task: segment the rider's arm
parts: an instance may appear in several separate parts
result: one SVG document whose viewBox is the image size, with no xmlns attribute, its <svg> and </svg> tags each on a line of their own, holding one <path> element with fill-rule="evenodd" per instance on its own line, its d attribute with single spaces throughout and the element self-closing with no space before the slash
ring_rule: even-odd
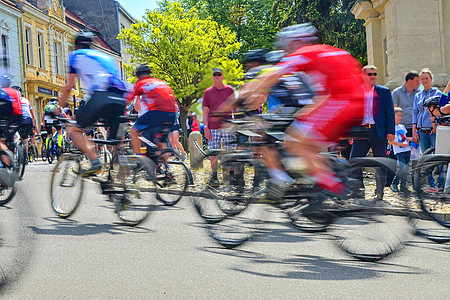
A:
<svg viewBox="0 0 450 300">
<path fill-rule="evenodd" d="M 203 106 L 203 120 L 204 128 L 208 128 L 209 124 L 208 125 L 209 108 L 205 106 Z"/>
<path fill-rule="evenodd" d="M 58 100 L 60 107 L 64 107 L 65 103 L 66 103 L 72 89 L 76 80 L 77 76 L 78 75 L 74 73 L 70 73 L 67 78 L 67 82 L 65 86 L 63 87 L 62 92 Z"/>
<path fill-rule="evenodd" d="M 33 125 L 35 128 L 36 124 L 35 117 L 33 109 L 31 107 L 30 111 L 32 118 Z"/>
</svg>

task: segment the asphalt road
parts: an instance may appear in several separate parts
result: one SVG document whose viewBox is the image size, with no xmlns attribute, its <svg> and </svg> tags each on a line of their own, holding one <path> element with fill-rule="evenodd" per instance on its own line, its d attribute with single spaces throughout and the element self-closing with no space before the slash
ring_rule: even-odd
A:
<svg viewBox="0 0 450 300">
<path fill-rule="evenodd" d="M 315 299 L 319 298 L 388 299 L 448 299 L 450 292 L 450 245 L 438 245 L 419 238 L 415 239 L 401 252 L 388 260 L 378 263 L 363 263 L 351 259 L 337 249 L 327 234 L 308 234 L 298 231 L 289 224 L 283 213 L 274 209 L 268 209 L 265 234 L 236 250 L 228 250 L 217 246 L 207 235 L 200 218 L 196 215 L 189 201 L 184 200 L 176 207 L 160 207 L 138 229 L 120 225 L 109 204 L 99 192 L 99 186 L 88 184 L 82 206 L 70 220 L 56 218 L 50 207 L 48 192 L 51 166 L 44 163 L 35 163 L 28 166 L 24 181 L 17 184 L 18 193 L 9 205 L 0 209 L 0 230 L 2 241 L 0 245 L 0 265 L 2 278 L 7 281 L 1 291 L 3 299 L 54 299 L 58 298 L 91 299 L 124 299 L 161 298 L 174 299 L 287 298 Z"/>
</svg>

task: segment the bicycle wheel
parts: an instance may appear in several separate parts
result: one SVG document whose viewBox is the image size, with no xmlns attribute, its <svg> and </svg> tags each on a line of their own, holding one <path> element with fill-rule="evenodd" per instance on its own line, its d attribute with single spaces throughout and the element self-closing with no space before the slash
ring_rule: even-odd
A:
<svg viewBox="0 0 450 300">
<path fill-rule="evenodd" d="M 450 200 L 449 187 L 446 187 L 446 190 L 440 190 L 435 193 L 427 193 L 425 190 L 427 182 L 430 177 L 436 178 L 441 176 L 445 179 L 446 171 L 446 167 L 450 161 L 450 155 L 443 155 L 439 154 L 433 155 L 430 154 L 421 158 L 417 164 L 415 171 L 414 169 L 416 179 L 414 189 L 415 189 L 420 209 L 423 213 L 426 219 L 435 221 L 440 225 L 446 228 L 450 228 Z M 416 225 L 419 226 L 419 225 L 416 221 Z"/>
<path fill-rule="evenodd" d="M 47 149 L 47 160 L 49 164 L 52 164 L 53 161 L 55 156 L 53 149 L 53 144 L 50 149 Z"/>
<path fill-rule="evenodd" d="M 18 179 L 21 180 L 23 179 L 23 174 L 24 176 L 26 158 L 25 155 L 25 150 L 22 142 L 16 142 L 14 146 L 14 162 L 16 166 L 18 174 Z"/>
<path fill-rule="evenodd" d="M 187 165 L 182 160 L 178 151 L 171 148 L 167 148 L 161 151 L 161 155 L 156 160 L 156 191 L 157 199 L 168 206 L 174 205 L 180 201 L 192 180 L 192 175 Z"/>
<path fill-rule="evenodd" d="M 388 200 L 366 197 L 369 191 L 372 191 L 375 181 L 382 182 L 378 176 L 382 176 L 381 169 L 389 169 L 395 173 L 396 161 L 385 158 L 359 158 L 349 160 L 349 163 L 339 163 L 341 180 L 346 184 L 348 191 L 345 195 L 338 198 L 322 193 L 324 201 L 319 208 L 327 215 L 334 219 L 332 225 L 327 229 L 334 238 L 338 247 L 345 252 L 355 258 L 364 261 L 379 261 L 401 250 L 412 237 L 412 230 L 403 200 L 393 199 Z M 360 181 L 363 173 L 364 187 L 361 191 Z"/>
<path fill-rule="evenodd" d="M 155 190 L 154 164 L 149 158 L 141 156 L 132 155 L 128 156 L 119 156 L 119 170 L 118 175 L 119 181 L 112 184 L 118 192 L 109 196 L 114 201 L 116 208 L 116 212 L 119 218 L 127 225 L 135 226 L 141 223 L 150 215 L 156 197 Z"/>
<path fill-rule="evenodd" d="M 3 206 L 12 200 L 16 193 L 16 189 L 14 187 L 14 183 L 16 179 L 17 175 L 17 171 L 14 166 L 14 156 L 12 152 L 8 150 L 0 150 L 0 161 L 3 162 L 9 161 L 9 167 L 6 163 L 1 163 L 0 172 L 1 170 L 1 177 L 10 182 L 6 184 L 0 184 L 0 205 Z"/>
<path fill-rule="evenodd" d="M 72 215 L 79 205 L 83 195 L 84 187 L 84 182 L 82 178 L 79 174 L 81 167 L 79 155 L 67 154 L 61 156 L 52 173 L 50 192 L 51 206 L 57 215 L 62 218 L 67 218 Z"/>
<path fill-rule="evenodd" d="M 47 150 L 46 146 L 45 141 L 44 141 L 41 147 L 41 155 L 42 161 L 47 161 Z"/>
<path fill-rule="evenodd" d="M 33 157 L 33 161 L 35 162 L 37 161 L 39 157 L 38 150 L 36 146 L 32 146 L 31 148 L 33 149 L 33 153 L 34 153 Z"/>
</svg>

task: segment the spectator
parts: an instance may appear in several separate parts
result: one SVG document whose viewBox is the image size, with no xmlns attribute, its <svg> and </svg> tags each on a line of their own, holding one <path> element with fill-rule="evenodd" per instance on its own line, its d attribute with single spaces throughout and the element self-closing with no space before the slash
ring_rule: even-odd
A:
<svg viewBox="0 0 450 300">
<path fill-rule="evenodd" d="M 406 136 L 407 130 L 405 126 L 399 123 L 402 121 L 402 110 L 399 106 L 394 108 L 395 114 L 395 139 L 389 143 L 394 146 L 393 147 L 394 154 L 396 155 L 399 169 L 390 187 L 393 192 L 399 192 L 398 185 L 400 182 L 400 192 L 409 192 L 406 186 L 407 176 L 411 154 L 411 149 L 408 142 L 412 140 L 412 138 Z"/>
<path fill-rule="evenodd" d="M 436 124 L 430 120 L 431 116 L 427 108 L 423 108 L 423 102 L 430 97 L 436 95 L 443 95 L 436 87 L 432 87 L 433 81 L 433 74 L 429 69 L 425 68 L 420 72 L 419 79 L 425 89 L 415 96 L 413 111 L 413 141 L 419 143 L 422 153 L 431 147 L 435 147 L 436 131 Z M 428 181 L 429 187 L 426 191 L 432 193 L 437 192 L 436 186 L 436 182 L 431 173 L 428 176 Z M 443 178 L 440 178 L 439 187 L 443 186 Z"/>
<path fill-rule="evenodd" d="M 413 110 L 415 94 L 420 93 L 418 89 L 420 85 L 419 74 L 417 71 L 411 71 L 406 74 L 405 80 L 405 84 L 395 89 L 392 94 L 394 105 L 396 107 L 400 107 L 402 110 L 402 124 L 406 128 L 407 132 L 406 137 L 412 137 L 413 117 Z"/>
<path fill-rule="evenodd" d="M 377 73 L 377 67 L 370 65 L 363 67 L 362 76 L 364 82 L 365 100 L 364 116 L 361 127 L 361 132 L 365 139 L 355 139 L 352 148 L 350 157 L 365 157 L 371 147 L 374 157 L 386 157 L 386 153 L 387 145 L 386 140 L 392 141 L 394 139 L 395 127 L 394 107 L 391 93 L 388 88 L 375 84 Z M 379 200 L 383 198 L 386 179 L 386 170 L 379 170 L 379 176 L 377 176 L 377 185 L 375 194 L 375 198 Z M 362 174 L 359 174 L 361 182 L 362 184 Z"/>
<path fill-rule="evenodd" d="M 231 96 L 234 95 L 234 91 L 232 87 L 224 84 L 223 82 L 224 78 L 223 72 L 221 68 L 213 68 L 213 85 L 209 88 L 205 90 L 203 98 L 203 117 L 205 136 L 209 141 L 209 149 L 220 149 L 222 141 L 225 148 L 230 148 L 230 142 L 234 139 L 233 135 L 226 133 L 222 128 L 222 122 L 211 118 L 211 114 L 217 111 L 220 106 Z M 211 157 L 210 161 L 212 170 L 212 176 L 210 180 L 210 185 L 218 185 L 217 172 L 217 167 L 218 161 L 217 157 Z"/>
<path fill-rule="evenodd" d="M 192 116 L 192 129 L 193 133 L 195 131 L 199 131 L 200 129 L 200 121 L 199 121 L 197 116 L 196 113 L 193 113 Z"/>
</svg>

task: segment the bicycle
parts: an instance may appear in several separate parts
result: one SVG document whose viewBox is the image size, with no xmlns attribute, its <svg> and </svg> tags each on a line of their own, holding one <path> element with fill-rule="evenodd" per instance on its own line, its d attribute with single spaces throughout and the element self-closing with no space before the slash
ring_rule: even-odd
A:
<svg viewBox="0 0 450 300">
<path fill-rule="evenodd" d="M 189 186 L 193 184 L 193 176 L 188 166 L 184 163 L 178 150 L 169 147 L 159 150 L 158 146 L 145 137 L 148 134 L 144 132 L 143 135 L 139 138 L 145 146 L 145 154 L 152 160 L 155 165 L 155 170 L 156 174 L 155 181 L 155 190 L 157 199 L 167 206 L 172 206 L 178 203 L 182 198 L 186 192 Z M 167 134 L 170 132 L 172 124 L 162 124 L 161 128 L 151 129 L 154 131 L 158 131 L 161 136 L 161 142 L 164 142 L 167 138 Z"/>
<path fill-rule="evenodd" d="M 398 216 L 387 214 L 387 210 L 378 199 L 367 199 L 363 194 L 368 189 L 362 187 L 358 174 L 364 170 L 368 174 L 378 176 L 374 169 L 379 168 L 394 169 L 396 162 L 385 158 L 356 158 L 348 161 L 342 160 L 329 153 L 323 153 L 326 158 L 347 189 L 343 195 L 334 195 L 319 188 L 306 175 L 300 164 L 286 164 L 297 168 L 286 169 L 295 182 L 286 193 L 282 204 L 270 204 L 288 213 L 293 221 L 305 224 L 296 224 L 302 229 L 325 230 L 331 234 L 339 248 L 355 258 L 365 261 L 377 261 L 385 258 L 402 249 L 411 232 L 410 224 L 403 206 L 399 204 L 395 212 Z M 243 170 L 225 177 L 222 186 L 218 187 L 207 186 L 193 201 L 197 211 L 206 220 L 208 233 L 216 242 L 225 247 L 232 248 L 239 246 L 253 239 L 261 222 L 264 204 L 269 204 L 265 197 L 266 189 L 263 183 L 265 179 L 264 165 L 259 157 L 255 157 L 250 148 L 266 145 L 279 146 L 286 136 L 282 131 L 290 125 L 289 118 L 280 118 L 269 116 L 255 116 L 256 120 L 232 122 L 239 126 L 236 131 L 249 137 L 260 136 L 260 141 L 247 141 L 240 145 L 247 150 L 221 151 L 206 154 L 220 157 L 222 168 L 235 165 L 234 170 Z M 219 201 L 232 205 L 238 209 L 228 212 L 220 208 Z M 249 184 L 258 176 L 263 176 L 258 185 Z M 265 124 L 260 132 L 255 130 L 261 121 Z M 282 164 L 291 158 L 282 153 Z M 219 214 L 210 213 L 216 208 L 219 207 Z M 216 205 L 210 205 L 213 199 Z M 402 226 L 391 226 L 398 223 Z"/>
<path fill-rule="evenodd" d="M 16 193 L 16 190 L 14 186 L 16 181 L 18 178 L 19 171 L 16 163 L 15 162 L 14 154 L 9 150 L 0 150 L 0 176 L 1 180 L 0 187 L 0 205 L 3 206 L 12 200 Z M 0 120 L 0 131 L 5 138 L 5 141 L 7 141 L 9 137 L 8 133 L 9 131 L 9 127 L 8 123 L 4 120 Z"/>
<path fill-rule="evenodd" d="M 36 162 L 38 159 L 39 158 L 38 151 L 37 147 L 31 143 L 31 137 L 29 137 L 28 140 L 28 145 L 29 145 L 28 149 L 28 153 L 27 158 L 28 156 L 28 161 L 29 163 L 34 162 Z"/>
<path fill-rule="evenodd" d="M 154 173 L 155 167 L 152 161 L 148 157 L 133 155 L 127 155 L 120 139 L 116 140 L 94 140 L 90 140 L 98 145 L 104 145 L 113 146 L 116 150 L 111 159 L 109 164 L 105 164 L 102 172 L 103 176 L 96 177 L 95 182 L 99 183 L 101 188 L 102 194 L 107 195 L 114 204 L 115 208 L 115 212 L 118 216 L 125 224 L 134 226 L 139 224 L 147 218 L 152 210 L 155 186 L 155 177 Z M 51 201 L 51 205 L 57 216 L 64 218 L 68 218 L 75 212 L 79 205 L 83 196 L 84 186 L 84 178 L 80 172 L 84 163 L 84 156 L 80 151 L 72 150 L 70 152 L 62 155 L 52 173 L 50 193 Z M 136 116 L 120 116 L 121 126 L 120 133 L 130 120 L 136 119 Z M 71 121 L 60 119 L 59 120 L 70 123 Z M 96 126 L 101 126 L 101 124 L 96 124 Z"/>
</svg>

